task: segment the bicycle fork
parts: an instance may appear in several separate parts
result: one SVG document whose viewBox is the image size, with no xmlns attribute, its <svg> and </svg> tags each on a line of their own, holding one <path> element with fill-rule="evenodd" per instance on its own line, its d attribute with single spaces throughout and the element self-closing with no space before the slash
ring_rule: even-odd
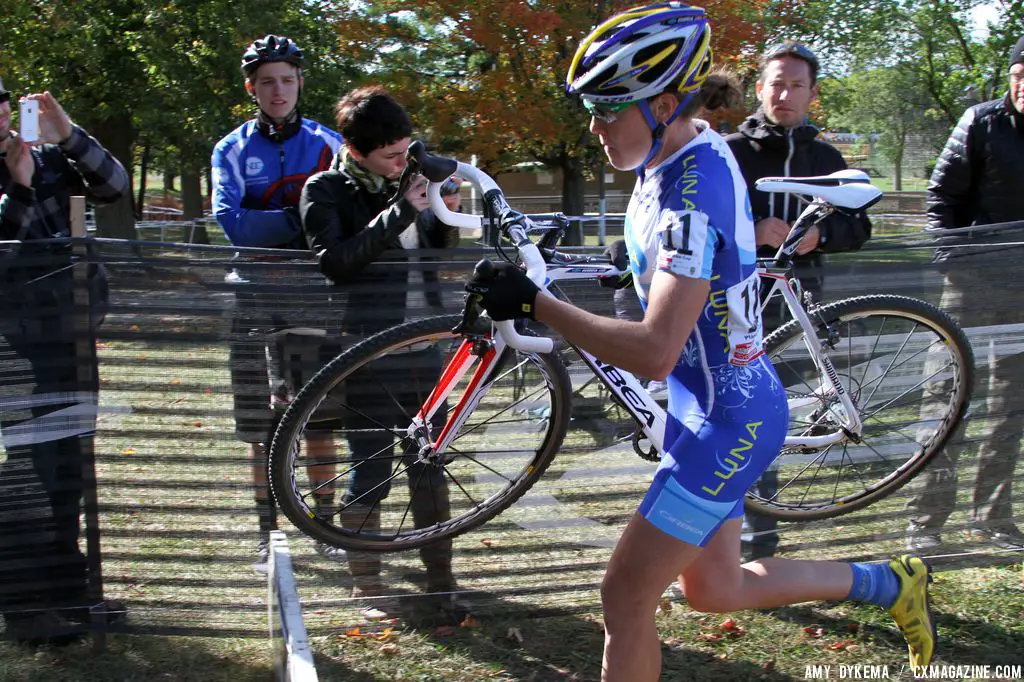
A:
<svg viewBox="0 0 1024 682">
<path fill-rule="evenodd" d="M 798 303 L 796 295 L 788 281 L 776 279 L 779 290 L 804 332 L 804 343 L 822 380 L 822 384 L 813 390 L 812 395 L 802 398 L 796 398 L 789 401 L 789 409 L 813 406 L 826 401 L 829 396 L 836 396 L 840 405 L 828 407 L 839 419 L 843 431 L 823 436 L 798 436 L 799 445 L 815 448 L 830 445 L 847 437 L 858 443 L 864 426 L 848 391 L 842 384 L 834 365 L 828 355 L 823 352 L 823 346 L 832 344 L 832 339 L 828 338 L 819 343 L 815 343 L 817 336 L 814 325 L 803 306 Z"/>
<path fill-rule="evenodd" d="M 489 339 L 468 337 L 463 339 L 455 354 L 445 367 L 438 382 L 414 418 L 407 431 L 407 436 L 418 445 L 420 459 L 437 464 L 466 421 L 490 388 L 490 379 L 505 349 L 505 343 L 498 335 Z M 436 412 L 476 361 L 479 356 L 480 361 L 475 369 L 467 387 L 434 441 L 430 441 L 427 426 Z"/>
</svg>

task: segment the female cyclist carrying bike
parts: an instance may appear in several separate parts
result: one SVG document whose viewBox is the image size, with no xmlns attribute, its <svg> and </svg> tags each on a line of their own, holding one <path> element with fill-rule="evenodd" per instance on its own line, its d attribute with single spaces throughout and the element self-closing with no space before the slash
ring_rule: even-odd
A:
<svg viewBox="0 0 1024 682">
<path fill-rule="evenodd" d="M 635 169 L 639 177 L 626 213 L 625 239 L 632 277 L 645 314 L 639 323 L 595 315 L 549 296 L 537 296 L 538 289 L 516 265 L 500 262 L 487 277 L 479 273 L 466 285 L 494 320 L 535 318 L 604 361 L 639 375 L 668 380 L 670 419 L 665 450 L 650 489 L 616 545 L 601 587 L 606 637 L 602 681 L 645 681 L 659 678 L 661 657 L 653 613 L 666 587 L 677 578 L 691 607 L 699 611 L 724 612 L 820 600 L 862 600 L 887 608 L 906 637 L 912 666 L 928 665 L 936 637 L 928 603 L 929 568 L 922 559 L 908 555 L 882 565 L 773 558 L 740 564 L 740 533 L 744 494 L 778 455 L 789 423 L 786 396 L 770 362 L 763 353 L 753 223 L 744 180 L 726 143 L 694 114 L 742 101 L 736 79 L 711 71 L 710 26 L 702 8 L 671 1 L 632 9 L 609 18 L 584 39 L 571 62 L 566 90 L 580 97 L 610 164 L 619 169 Z"/>
</svg>

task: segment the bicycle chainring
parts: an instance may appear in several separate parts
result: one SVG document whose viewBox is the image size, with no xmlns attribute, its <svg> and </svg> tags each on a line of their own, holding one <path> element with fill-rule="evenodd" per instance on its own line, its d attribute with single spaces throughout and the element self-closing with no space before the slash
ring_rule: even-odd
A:
<svg viewBox="0 0 1024 682">
<path fill-rule="evenodd" d="M 655 463 L 660 462 L 661 454 L 648 440 L 648 445 L 645 449 L 640 442 L 647 439 L 639 425 L 634 430 L 631 440 L 634 451 L 641 459 Z"/>
</svg>

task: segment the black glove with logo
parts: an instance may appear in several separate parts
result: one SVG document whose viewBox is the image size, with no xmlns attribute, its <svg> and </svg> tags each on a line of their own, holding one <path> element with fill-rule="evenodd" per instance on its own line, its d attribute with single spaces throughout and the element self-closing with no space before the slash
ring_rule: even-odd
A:
<svg viewBox="0 0 1024 682">
<path fill-rule="evenodd" d="M 619 290 L 633 285 L 632 273 L 629 267 L 629 261 L 626 243 L 620 239 L 607 246 L 604 252 L 604 256 L 608 258 L 609 262 L 625 272 L 618 276 L 600 277 L 598 279 L 601 286 Z"/>
<path fill-rule="evenodd" d="M 535 302 L 539 289 L 518 266 L 507 262 L 494 263 L 484 258 L 475 267 L 473 276 L 466 282 L 465 289 L 471 296 L 476 298 L 478 304 L 485 309 L 493 320 L 500 321 L 511 319 L 535 319 Z"/>
</svg>

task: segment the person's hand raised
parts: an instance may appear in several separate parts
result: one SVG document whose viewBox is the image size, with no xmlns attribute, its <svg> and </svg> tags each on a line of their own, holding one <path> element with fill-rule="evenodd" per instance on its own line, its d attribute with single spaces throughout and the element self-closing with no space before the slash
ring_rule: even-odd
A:
<svg viewBox="0 0 1024 682">
<path fill-rule="evenodd" d="M 10 173 L 13 182 L 30 188 L 34 169 L 34 159 L 28 144 L 18 135 L 12 133 L 0 146 L 0 150 L 5 153 L 4 161 Z"/>
<path fill-rule="evenodd" d="M 56 144 L 69 138 L 72 133 L 72 124 L 70 119 L 56 99 L 48 90 L 42 93 L 35 93 L 27 95 L 25 99 L 38 101 L 40 106 L 39 117 L 40 136 L 38 142 L 32 144 Z"/>
<path fill-rule="evenodd" d="M 403 195 L 406 200 L 420 213 L 429 206 L 429 202 L 426 192 L 426 179 L 421 175 L 416 175 Z"/>
</svg>

